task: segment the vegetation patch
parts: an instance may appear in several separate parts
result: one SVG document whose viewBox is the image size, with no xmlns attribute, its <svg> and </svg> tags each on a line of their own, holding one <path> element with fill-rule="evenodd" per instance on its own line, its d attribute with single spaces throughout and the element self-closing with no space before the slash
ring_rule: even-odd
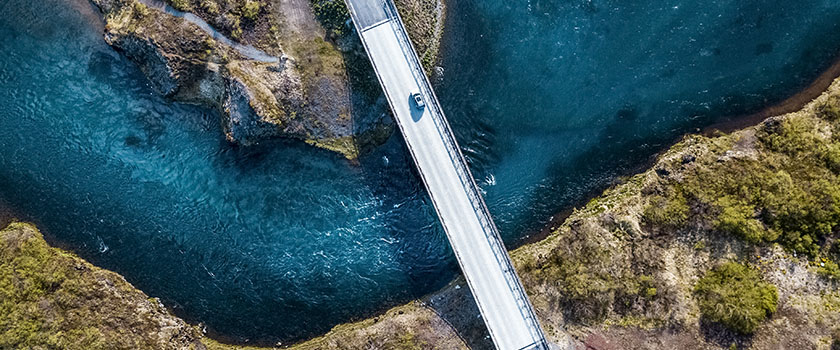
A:
<svg viewBox="0 0 840 350">
<path fill-rule="evenodd" d="M 687 214 L 707 223 L 719 231 L 740 237 L 751 243 L 778 243 L 790 251 L 817 259 L 823 247 L 840 225 L 840 140 L 837 136 L 840 132 L 836 125 L 838 105 L 838 98 L 831 98 L 814 108 L 816 113 L 800 113 L 780 118 L 771 118 L 755 130 L 754 135 L 742 135 L 743 140 L 735 140 L 739 145 L 714 157 L 704 157 L 685 169 L 678 178 L 665 178 L 658 188 L 663 195 L 652 197 L 645 212 L 646 220 L 655 224 L 673 226 L 684 221 L 686 213 L 684 203 L 691 209 Z"/>
<path fill-rule="evenodd" d="M 655 195 L 650 200 L 650 205 L 648 205 L 643 214 L 644 221 L 651 225 L 661 226 L 667 228 L 678 228 L 684 225 L 688 218 L 689 208 L 687 200 L 681 191 L 671 190 L 675 192 L 668 195 Z"/>
<path fill-rule="evenodd" d="M 0 316 L 0 349 L 77 349 L 81 350 L 112 349 L 162 349 L 187 348 L 195 343 L 199 333 L 171 315 L 157 302 L 136 290 L 117 274 L 98 269 L 69 253 L 48 246 L 41 235 L 31 224 L 13 223 L 0 232 Z M 170 329 L 163 329 L 162 325 L 168 325 Z"/>
<path fill-rule="evenodd" d="M 13 223 L 0 232 L 0 349 L 129 350 L 176 350 L 198 349 L 221 350 L 269 350 L 277 347 L 242 346 L 223 344 L 207 338 L 195 327 L 172 315 L 157 299 L 151 298 L 133 287 L 118 274 L 95 267 L 72 254 L 49 246 L 33 224 Z M 467 349 L 451 328 L 431 310 L 415 303 L 387 310 L 383 315 L 337 326 L 326 335 L 289 347 L 294 350 L 385 349 Z"/>
<path fill-rule="evenodd" d="M 327 139 L 311 139 L 304 141 L 307 143 L 314 146 L 322 148 L 342 154 L 348 159 L 351 160 L 357 159 L 359 155 L 359 150 L 353 136 L 346 136 L 342 137 Z"/>
<path fill-rule="evenodd" d="M 441 0 L 394 0 L 395 4 L 406 27 L 407 32 L 427 73 L 431 73 L 434 66 L 437 62 L 441 37 L 443 32 L 443 21 L 445 14 L 445 3 Z"/>
<path fill-rule="evenodd" d="M 246 34 L 256 32 L 255 36 L 265 36 L 265 33 L 269 32 L 269 28 L 275 25 L 275 21 L 268 8 L 272 2 L 264 0 L 167 0 L 172 7 L 182 11 L 194 13 L 206 21 L 217 30 L 223 34 L 235 40 L 250 42 Z M 259 41 L 253 41 L 252 44 L 259 44 Z M 275 45 L 267 45 L 268 49 Z"/>
<path fill-rule="evenodd" d="M 344 0 L 312 0 L 313 9 L 316 17 L 322 24 L 324 28 L 331 32 L 334 37 L 341 37 L 351 32 L 348 24 L 350 19 L 350 15 L 345 3 Z"/>
<path fill-rule="evenodd" d="M 778 295 L 776 287 L 770 284 L 763 282 L 757 270 L 745 265 L 733 262 L 727 262 L 716 267 L 706 273 L 697 283 L 694 289 L 702 315 L 708 320 L 722 324 L 731 330 L 744 334 L 751 334 L 777 309 Z"/>
</svg>

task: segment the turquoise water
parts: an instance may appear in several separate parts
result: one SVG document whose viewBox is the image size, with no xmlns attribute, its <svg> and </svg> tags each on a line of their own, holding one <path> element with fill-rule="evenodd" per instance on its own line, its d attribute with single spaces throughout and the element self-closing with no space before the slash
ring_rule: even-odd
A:
<svg viewBox="0 0 840 350">
<path fill-rule="evenodd" d="M 213 331 L 234 339 L 288 340 L 325 331 L 333 325 L 431 291 L 446 283 L 457 271 L 448 244 L 398 135 L 355 165 L 334 154 L 293 142 L 277 141 L 250 148 L 235 148 L 223 141 L 216 112 L 166 101 L 153 93 L 136 67 L 102 43 L 101 28 L 88 4 L 73 0 L 6 0 L 0 7 L 0 104 L 0 198 L 44 229 L 50 240 L 69 248 L 95 263 L 122 273 L 128 280 L 193 321 L 203 321 Z M 505 238 L 512 244 L 553 215 L 641 163 L 685 131 L 752 110 L 793 93 L 819 74 L 840 50 L 840 30 L 834 22 L 840 13 L 840 4 L 827 1 L 803 1 L 789 4 L 736 0 L 701 2 L 648 0 L 635 2 L 452 0 L 443 79 L 438 93 Z"/>
<path fill-rule="evenodd" d="M 682 133 L 754 111 L 785 98 L 806 86 L 840 54 L 840 2 L 833 0 L 780 1 L 765 0 L 722 0 L 706 1 L 674 0 L 453 0 L 444 45 L 444 80 L 437 92 L 478 180 L 487 192 L 486 199 L 504 236 L 510 241 L 543 227 L 552 215 L 593 195 L 616 177 L 638 169 L 653 154 L 676 141 Z"/>
</svg>

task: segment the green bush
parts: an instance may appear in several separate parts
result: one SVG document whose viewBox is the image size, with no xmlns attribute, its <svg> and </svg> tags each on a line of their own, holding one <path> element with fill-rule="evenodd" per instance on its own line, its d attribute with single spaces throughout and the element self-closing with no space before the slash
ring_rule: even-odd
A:
<svg viewBox="0 0 840 350">
<path fill-rule="evenodd" d="M 350 18 L 349 12 L 343 0 L 312 0 L 313 7 L 316 17 L 326 29 L 338 36 L 342 36 L 348 34 L 346 23 Z"/>
<path fill-rule="evenodd" d="M 836 96 L 831 96 L 828 100 L 817 108 L 817 116 L 823 119 L 830 121 L 835 121 L 840 120 L 840 97 Z"/>
<path fill-rule="evenodd" d="M 706 220 L 719 231 L 735 235 L 753 243 L 778 243 L 790 250 L 813 257 L 818 256 L 821 242 L 840 226 L 840 143 L 831 142 L 816 125 L 815 119 L 796 115 L 786 120 L 769 121 L 757 134 L 756 156 L 733 158 L 720 162 L 717 155 L 698 160 L 693 167 L 686 170 L 679 183 L 671 182 L 666 185 L 664 198 L 653 197 L 651 207 L 646 208 L 644 215 L 645 221 L 663 225 L 672 225 L 682 219 L 681 211 L 668 208 L 680 208 L 685 201 L 698 209 L 699 219 Z"/>
<path fill-rule="evenodd" d="M 242 16 L 248 20 L 252 21 L 256 21 L 261 9 L 261 5 L 258 1 L 246 0 L 241 9 Z"/>
<path fill-rule="evenodd" d="M 840 241 L 835 241 L 832 246 L 828 250 L 827 257 L 822 258 L 817 261 L 820 265 L 818 272 L 822 275 L 830 279 L 840 280 L 840 264 L 837 263 L 840 262 Z"/>
<path fill-rule="evenodd" d="M 836 280 L 840 280 L 840 266 L 834 261 L 829 260 L 827 261 L 821 261 L 822 266 L 819 266 L 818 273 L 824 276 L 829 279 Z"/>
<path fill-rule="evenodd" d="M 688 218 L 689 212 L 688 202 L 682 192 L 677 192 L 666 197 L 666 196 L 657 195 L 651 198 L 643 214 L 643 217 L 646 223 L 654 225 L 663 226 L 667 228 L 674 228 L 683 226 Z"/>
<path fill-rule="evenodd" d="M 823 141 L 814 131 L 816 126 L 816 121 L 804 118 L 786 118 L 779 121 L 767 123 L 759 136 L 762 142 L 768 149 L 794 156 L 811 151 L 819 149 Z"/>
<path fill-rule="evenodd" d="M 833 143 L 828 147 L 824 153 L 824 157 L 828 167 L 835 173 L 840 173 L 840 143 Z"/>
<path fill-rule="evenodd" d="M 218 3 L 217 4 L 215 0 L 201 0 L 200 4 L 202 9 L 204 9 L 208 14 L 213 15 L 218 15 L 220 10 Z"/>
<path fill-rule="evenodd" d="M 186 12 L 191 10 L 191 7 L 190 0 L 170 0 L 170 3 L 172 7 L 178 10 Z"/>
<path fill-rule="evenodd" d="M 711 269 L 697 283 L 694 290 L 700 310 L 704 318 L 722 324 L 731 330 L 744 334 L 751 334 L 770 315 L 776 311 L 778 299 L 776 287 L 762 281 L 758 272 L 754 269 L 745 265 L 733 262 L 728 262 Z"/>
<path fill-rule="evenodd" d="M 764 240 L 772 240 L 765 237 L 768 231 L 764 228 L 763 223 L 756 218 L 756 208 L 753 206 L 728 196 L 725 196 L 716 201 L 716 205 L 720 208 L 720 212 L 715 223 L 715 227 L 720 230 L 738 235 L 750 242 L 754 243 L 758 243 Z"/>
</svg>

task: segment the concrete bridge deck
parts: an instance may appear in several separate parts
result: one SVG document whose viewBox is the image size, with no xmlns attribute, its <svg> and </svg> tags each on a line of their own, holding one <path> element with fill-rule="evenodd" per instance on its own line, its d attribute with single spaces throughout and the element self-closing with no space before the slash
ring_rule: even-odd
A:
<svg viewBox="0 0 840 350">
<path fill-rule="evenodd" d="M 458 261 L 497 349 L 502 350 L 549 349 L 529 301 L 515 272 L 495 226 L 455 140 L 400 18 L 391 0 L 346 0 L 354 23 L 368 54 L 406 142 L 445 230 Z M 424 97 L 425 108 L 418 108 L 411 100 L 411 95 L 417 91 Z"/>
</svg>

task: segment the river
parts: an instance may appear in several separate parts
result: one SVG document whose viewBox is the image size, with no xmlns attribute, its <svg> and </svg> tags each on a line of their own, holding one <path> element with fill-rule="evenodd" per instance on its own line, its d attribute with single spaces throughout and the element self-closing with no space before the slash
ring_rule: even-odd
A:
<svg viewBox="0 0 840 350">
<path fill-rule="evenodd" d="M 102 42 L 102 27 L 90 5 L 80 0 L 8 0 L 0 4 L 0 104 L 0 197 L 18 217 L 38 223 L 50 240 L 99 265 L 122 273 L 129 281 L 190 320 L 204 323 L 215 333 L 234 339 L 291 340 L 324 332 L 332 326 L 435 290 L 452 278 L 458 270 L 442 230 L 398 134 L 356 164 L 330 152 L 291 141 L 272 141 L 253 148 L 232 147 L 223 138 L 216 112 L 168 101 L 156 95 L 137 68 Z M 507 243 L 513 244 L 544 225 L 552 215 L 578 202 L 644 162 L 685 132 L 756 110 L 802 89 L 835 59 L 840 50 L 839 3 L 832 1 L 785 2 L 730 0 L 706 1 L 591 1 L 451 0 L 444 46 L 444 77 L 437 92 Z"/>
</svg>

